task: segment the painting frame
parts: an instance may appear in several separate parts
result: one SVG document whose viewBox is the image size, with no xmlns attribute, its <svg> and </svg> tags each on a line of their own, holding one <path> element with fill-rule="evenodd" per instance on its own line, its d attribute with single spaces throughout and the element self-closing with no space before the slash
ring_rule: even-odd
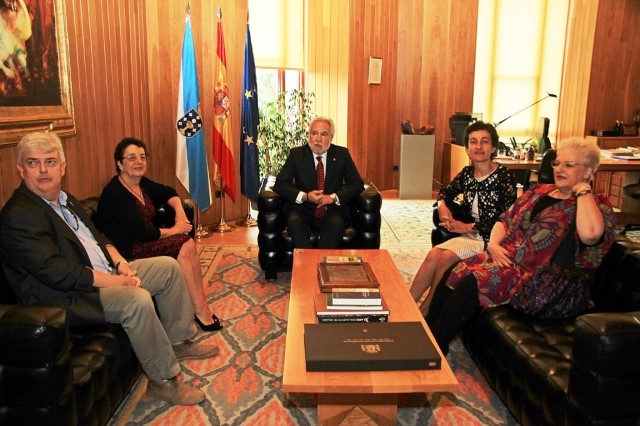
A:
<svg viewBox="0 0 640 426">
<path fill-rule="evenodd" d="M 63 138 L 74 136 L 76 132 L 72 98 L 67 26 L 64 0 L 53 0 L 52 2 L 55 31 L 55 45 L 57 49 L 57 72 L 60 95 L 59 100 L 53 105 L 32 105 L 22 106 L 0 105 L 0 147 L 15 145 L 25 134 L 35 131 L 53 131 Z"/>
</svg>

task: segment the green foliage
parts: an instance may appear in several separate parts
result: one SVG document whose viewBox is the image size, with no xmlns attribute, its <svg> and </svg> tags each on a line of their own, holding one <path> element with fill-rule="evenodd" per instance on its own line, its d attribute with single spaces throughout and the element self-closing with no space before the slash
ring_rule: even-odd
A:
<svg viewBox="0 0 640 426">
<path fill-rule="evenodd" d="M 316 95 L 312 93 L 307 93 L 302 89 L 280 93 L 275 102 L 268 102 L 260 111 L 260 121 L 258 129 L 258 145 L 260 177 L 274 176 L 278 174 L 285 162 L 291 148 L 308 143 L 308 127 L 313 117 L 311 111 L 312 98 Z"/>
</svg>

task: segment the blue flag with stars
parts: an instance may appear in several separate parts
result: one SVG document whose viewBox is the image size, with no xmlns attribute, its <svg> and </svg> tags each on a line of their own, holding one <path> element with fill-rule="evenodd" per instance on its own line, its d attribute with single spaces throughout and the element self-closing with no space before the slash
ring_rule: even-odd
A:
<svg viewBox="0 0 640 426">
<path fill-rule="evenodd" d="M 244 69 L 242 103 L 241 120 L 241 159 L 240 163 L 241 185 L 241 191 L 246 197 L 255 202 L 257 198 L 259 187 L 259 178 L 258 149 L 256 144 L 258 139 L 258 127 L 259 119 L 258 100 L 255 65 L 250 34 L 249 25 L 247 24 L 244 61 Z"/>
</svg>

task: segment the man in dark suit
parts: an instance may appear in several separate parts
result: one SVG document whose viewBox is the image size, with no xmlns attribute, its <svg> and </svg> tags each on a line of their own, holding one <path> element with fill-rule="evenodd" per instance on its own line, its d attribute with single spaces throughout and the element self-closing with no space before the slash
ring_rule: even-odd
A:
<svg viewBox="0 0 640 426">
<path fill-rule="evenodd" d="M 350 219 L 348 206 L 350 201 L 364 190 L 364 183 L 347 148 L 338 146 L 332 144 L 335 128 L 333 121 L 326 117 L 316 117 L 311 122 L 309 128 L 309 145 L 292 148 L 286 161 L 275 182 L 274 191 L 286 200 L 285 208 L 288 232 L 296 248 L 311 248 L 310 234 L 312 230 L 319 232 L 318 248 L 334 248 L 338 247 Z"/>
<path fill-rule="evenodd" d="M 2 269 L 20 304 L 43 304 L 61 306 L 67 310 L 71 327 L 82 327 L 114 323 L 122 325 L 149 380 L 147 391 L 152 396 L 175 404 L 188 405 L 204 401 L 205 393 L 177 379 L 180 369 L 179 360 L 206 358 L 217 354 L 218 348 L 214 345 L 197 344 L 192 340 L 196 332 L 191 304 L 179 265 L 174 259 L 167 257 L 150 258 L 128 262 L 95 228 L 91 220 L 73 196 L 61 190 L 61 182 L 66 169 L 65 157 L 60 139 L 53 133 L 36 132 L 24 136 L 17 146 L 17 168 L 23 181 L 0 212 L 0 257 Z M 153 295 L 160 317 L 155 313 Z"/>
</svg>

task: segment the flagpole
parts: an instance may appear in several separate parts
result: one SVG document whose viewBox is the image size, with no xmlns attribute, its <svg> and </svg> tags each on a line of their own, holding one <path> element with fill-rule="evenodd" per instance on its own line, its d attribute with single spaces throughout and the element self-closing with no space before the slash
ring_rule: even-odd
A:
<svg viewBox="0 0 640 426">
<path fill-rule="evenodd" d="M 200 211 L 198 206 L 194 203 L 195 217 L 194 216 L 196 226 L 195 233 L 196 240 L 200 240 L 201 238 L 205 238 L 211 236 L 211 232 L 204 228 L 200 220 Z"/>
<path fill-rule="evenodd" d="M 218 225 L 212 226 L 211 231 L 219 233 L 231 232 L 235 230 L 235 227 L 226 223 L 225 218 L 225 214 L 224 201 L 225 199 L 224 182 L 221 174 L 220 176 L 220 183 L 219 187 L 221 192 L 221 208 L 220 221 Z"/>
<path fill-rule="evenodd" d="M 253 227 L 257 226 L 257 221 L 252 217 L 251 212 L 251 200 L 247 198 L 247 216 L 243 219 L 236 221 L 236 225 L 240 227 Z"/>
</svg>

